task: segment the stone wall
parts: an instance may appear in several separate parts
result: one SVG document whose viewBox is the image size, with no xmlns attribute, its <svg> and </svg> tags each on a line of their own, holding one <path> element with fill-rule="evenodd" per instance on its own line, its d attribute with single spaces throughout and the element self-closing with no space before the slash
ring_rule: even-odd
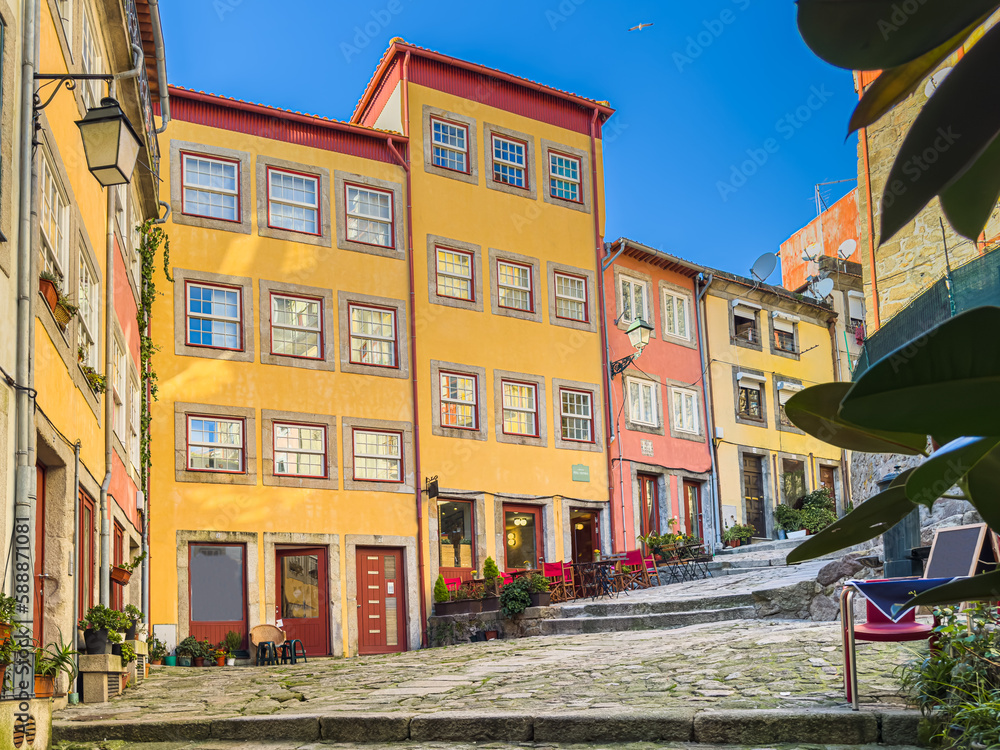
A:
<svg viewBox="0 0 1000 750">
<path fill-rule="evenodd" d="M 428 639 L 431 646 L 438 647 L 472 642 L 489 631 L 496 631 L 499 638 L 519 638 L 543 635 L 541 622 L 556 617 L 557 611 L 554 607 L 528 607 L 522 614 L 514 618 L 504 618 L 499 611 L 465 614 L 434 616 L 428 618 Z"/>
</svg>

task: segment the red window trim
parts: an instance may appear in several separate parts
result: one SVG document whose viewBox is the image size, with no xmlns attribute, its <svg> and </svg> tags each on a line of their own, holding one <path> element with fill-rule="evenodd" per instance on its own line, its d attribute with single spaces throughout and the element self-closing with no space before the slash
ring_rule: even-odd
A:
<svg viewBox="0 0 1000 750">
<path fill-rule="evenodd" d="M 322 222 L 322 179 L 320 175 L 276 167 L 270 165 L 266 166 L 266 182 L 265 186 L 267 205 L 267 225 L 269 229 L 291 232 L 312 236 L 322 236 L 323 231 Z M 271 221 L 270 177 L 272 172 L 277 172 L 304 177 L 316 181 L 316 195 L 317 203 L 315 209 L 317 213 L 317 232 L 314 233 L 274 226 Z"/>
<path fill-rule="evenodd" d="M 185 345 L 190 347 L 226 351 L 245 351 L 245 347 L 243 298 L 244 290 L 242 286 L 235 286 L 205 282 L 194 279 L 186 279 L 184 290 L 185 327 Z M 235 290 L 239 295 L 239 317 L 238 321 L 239 327 L 240 346 L 236 348 L 191 343 L 189 339 L 190 330 L 189 325 L 189 320 L 191 316 L 189 302 L 189 289 L 191 285 L 214 288 Z"/>
<path fill-rule="evenodd" d="M 500 418 L 501 427 L 503 434 L 518 437 L 527 437 L 536 438 L 540 437 L 540 427 L 539 404 L 538 394 L 539 384 L 534 382 L 509 379 L 501 379 Z M 505 421 L 503 417 L 503 412 L 505 408 L 503 398 L 503 388 L 504 384 L 528 385 L 534 388 L 535 401 L 534 418 L 534 434 L 529 434 L 508 432 L 505 427 Z"/>
<path fill-rule="evenodd" d="M 546 167 L 549 180 L 549 196 L 554 199 L 576 204 L 583 204 L 583 192 L 584 188 L 582 162 L 582 158 L 554 149 L 548 149 L 546 156 Z M 553 191 L 554 189 L 552 183 L 553 178 L 551 170 L 551 155 L 553 154 L 577 162 L 579 180 L 576 184 L 578 185 L 578 194 L 579 198 L 575 200 L 556 195 Z"/>
<path fill-rule="evenodd" d="M 396 430 L 389 430 L 363 427 L 364 426 L 352 427 L 351 438 L 352 472 L 353 480 L 359 482 L 386 483 L 403 484 L 405 480 L 405 473 L 404 452 L 405 448 L 403 432 Z M 354 435 L 358 431 L 380 434 L 394 434 L 399 437 L 400 453 L 399 457 L 400 477 L 398 480 L 360 478 L 357 475 L 357 455 L 355 452 L 355 444 Z"/>
<path fill-rule="evenodd" d="M 526 264 L 501 258 L 497 258 L 497 306 L 504 309 L 509 309 L 521 312 L 535 313 L 535 293 L 533 273 L 534 266 L 530 264 Z M 500 263 L 528 269 L 529 293 L 530 308 L 527 310 L 502 304 L 500 296 L 500 271 L 499 267 Z"/>
<path fill-rule="evenodd" d="M 442 396 L 439 396 L 441 411 L 441 428 L 448 429 L 463 430 L 473 432 L 477 431 L 481 429 L 479 412 L 480 406 L 478 389 L 479 383 L 477 374 L 473 373 L 445 370 L 440 370 L 437 387 L 440 395 L 441 381 L 441 377 L 448 375 L 460 377 L 467 377 L 473 379 L 473 392 L 476 400 L 472 403 L 475 420 L 475 425 L 472 427 L 462 427 L 444 424 L 443 413 L 445 402 Z"/>
<path fill-rule="evenodd" d="M 567 442 L 572 442 L 584 444 L 596 444 L 596 429 L 594 413 L 594 407 L 595 397 L 593 392 L 585 390 L 569 388 L 560 388 L 558 393 L 559 403 L 560 427 L 560 440 Z M 588 419 L 590 426 L 591 440 L 581 440 L 562 436 L 562 419 L 563 415 L 562 410 L 561 397 L 564 392 L 588 395 L 590 406 L 590 415 Z"/>
<path fill-rule="evenodd" d="M 307 422 L 294 422 L 282 420 L 272 420 L 272 475 L 276 477 L 288 477 L 312 479 L 329 479 L 329 460 L 328 453 L 329 439 L 327 425 Z M 278 472 L 273 470 L 276 461 L 274 457 L 278 451 L 275 442 L 276 437 L 274 428 L 280 425 L 294 427 L 320 428 L 323 432 L 323 475 L 318 475 Z"/>
<path fill-rule="evenodd" d="M 490 149 L 491 172 L 490 179 L 495 183 L 522 190 L 530 191 L 530 167 L 529 150 L 527 141 L 493 132 L 491 135 Z M 494 142 L 497 138 L 522 145 L 524 150 L 524 159 L 525 163 L 522 168 L 524 173 L 524 186 L 519 186 L 504 181 L 496 179 L 495 162 L 495 146 Z"/>
<path fill-rule="evenodd" d="M 180 164 L 181 212 L 184 215 L 236 224 L 242 224 L 242 165 L 240 160 L 235 160 L 195 151 L 183 151 L 179 151 Z M 237 189 L 236 220 L 224 219 L 186 211 L 186 202 L 184 198 L 185 182 L 184 183 L 185 159 L 188 155 L 212 161 L 224 162 L 236 165 L 236 181 Z"/>
<path fill-rule="evenodd" d="M 558 319 L 581 323 L 590 323 L 589 298 L 589 288 L 588 277 L 559 271 L 553 271 L 553 297 L 557 300 L 554 306 L 555 314 Z M 571 318 L 559 315 L 558 310 L 558 297 L 557 293 L 558 285 L 558 278 L 559 276 L 576 279 L 583 281 L 585 296 L 583 301 L 584 307 L 584 319 Z"/>
<path fill-rule="evenodd" d="M 312 297 L 281 292 L 272 290 L 269 294 L 268 302 L 270 306 L 269 313 L 270 324 L 269 328 L 270 354 L 274 356 L 315 361 L 323 361 L 325 357 L 325 320 L 324 299 L 320 297 Z M 274 341 L 273 337 L 274 325 L 273 299 L 275 296 L 306 300 L 319 303 L 319 347 L 320 355 L 315 357 L 303 355 L 284 354 L 275 352 L 273 347 Z"/>
<path fill-rule="evenodd" d="M 431 128 L 429 133 L 431 148 L 431 166 L 437 168 L 455 172 L 461 174 L 471 174 L 471 160 L 472 156 L 470 147 L 469 128 L 466 124 L 435 116 L 429 117 Z M 465 138 L 466 148 L 464 152 L 466 156 L 466 170 L 458 170 L 436 164 L 434 162 L 433 150 L 436 144 L 433 138 L 433 124 L 435 121 L 459 128 L 465 130 Z M 458 149 L 442 146 L 454 151 L 460 151 Z"/>
<path fill-rule="evenodd" d="M 435 292 L 436 296 L 467 302 L 476 302 L 475 285 L 475 254 L 472 252 L 442 245 L 435 245 Z M 445 294 L 440 291 L 439 277 L 440 273 L 439 265 L 438 250 L 443 250 L 468 256 L 470 261 L 470 298 L 457 297 L 452 295 Z"/>
<path fill-rule="evenodd" d="M 194 413 L 187 413 L 185 423 L 185 471 L 196 473 L 221 474 L 234 474 L 247 475 L 247 470 L 246 452 L 247 432 L 246 419 L 241 417 L 232 417 L 228 416 Z M 191 418 L 198 418 L 240 422 L 242 427 L 242 438 L 240 450 L 242 470 L 237 471 L 217 469 L 198 469 L 190 468 L 190 422 Z"/>
<path fill-rule="evenodd" d="M 397 308 L 383 306 L 349 302 L 347 314 L 348 316 L 348 326 L 347 330 L 348 338 L 349 363 L 365 367 L 372 367 L 384 369 L 400 369 L 400 363 L 399 333 L 398 326 L 399 312 Z M 351 330 L 351 312 L 353 308 L 365 308 L 369 309 L 389 311 L 393 313 L 393 335 L 395 359 L 395 364 L 391 365 L 383 365 L 360 362 L 353 360 L 353 348 L 350 344 L 353 337 Z"/>
<path fill-rule="evenodd" d="M 361 183 L 345 181 L 343 198 L 345 210 L 345 239 L 350 242 L 385 249 L 396 249 L 395 238 L 396 240 L 395 223 L 396 218 L 395 211 L 395 191 L 374 187 Z M 349 238 L 346 235 L 347 231 L 346 224 L 347 219 L 351 216 L 348 212 L 348 202 L 347 195 L 349 187 L 355 187 L 364 190 L 386 194 L 390 196 L 390 200 L 389 205 L 391 214 L 389 223 L 390 227 L 390 245 L 382 245 Z"/>
</svg>

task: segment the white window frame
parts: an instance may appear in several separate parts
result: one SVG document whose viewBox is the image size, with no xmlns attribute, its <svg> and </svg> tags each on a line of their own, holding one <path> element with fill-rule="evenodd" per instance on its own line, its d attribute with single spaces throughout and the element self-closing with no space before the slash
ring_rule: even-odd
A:
<svg viewBox="0 0 1000 750">
<path fill-rule="evenodd" d="M 243 334 L 243 288 L 199 282 L 190 281 L 185 284 L 185 345 L 194 347 L 225 350 L 230 351 L 243 351 L 245 346 Z M 213 313 L 209 314 L 203 312 L 196 314 L 191 312 L 191 289 L 196 287 L 235 292 L 237 296 L 236 305 L 236 317 L 230 317 Z M 193 343 L 190 337 L 191 332 L 190 322 L 193 318 L 236 324 L 237 336 L 237 347 L 220 346 L 215 344 Z"/>
<path fill-rule="evenodd" d="M 637 319 L 634 308 L 635 288 L 642 289 L 643 309 L 643 315 L 638 317 L 649 324 L 649 284 L 645 281 L 621 273 L 619 278 L 618 291 L 621 313 L 620 322 L 631 323 Z M 628 284 L 628 306 L 626 309 L 626 300 L 624 288 Z"/>
<path fill-rule="evenodd" d="M 213 156 L 204 153 L 181 151 L 180 156 L 182 164 L 181 205 L 181 213 L 186 215 L 240 224 L 242 207 L 241 182 L 241 175 L 242 165 L 240 161 Z M 222 187 L 210 187 L 187 183 L 189 172 L 188 165 L 189 160 L 200 161 L 234 167 L 235 171 L 233 189 Z M 213 216 L 207 213 L 199 213 L 189 209 L 188 204 L 188 190 L 212 195 L 235 196 L 235 204 L 233 208 L 233 218 L 228 218 L 224 216 Z"/>
<path fill-rule="evenodd" d="M 320 205 L 321 182 L 318 176 L 275 167 L 266 166 L 267 213 L 268 227 L 272 229 L 276 229 L 304 234 L 312 236 L 322 236 Z M 313 184 L 314 188 L 313 192 L 315 200 L 312 204 L 287 198 L 275 198 L 272 194 L 272 177 L 275 173 L 280 175 L 302 180 Z M 276 204 L 302 210 L 307 214 L 311 212 L 315 231 L 276 224 L 273 215 L 272 206 Z"/>
<path fill-rule="evenodd" d="M 439 374 L 440 404 L 441 413 L 440 418 L 442 428 L 467 430 L 474 431 L 479 429 L 478 375 L 474 373 L 467 373 L 442 370 Z M 455 398 L 445 394 L 451 392 L 449 388 L 445 388 L 445 382 L 453 379 L 465 379 L 471 381 L 471 401 L 459 398 Z M 471 408 L 472 418 L 472 424 L 467 426 L 450 422 L 446 417 L 446 405 L 451 405 L 462 408 Z"/>
<path fill-rule="evenodd" d="M 430 116 L 431 162 L 433 166 L 462 174 L 470 174 L 469 136 L 469 129 L 467 125 L 455 122 L 438 117 Z M 436 136 L 435 124 L 442 125 L 447 128 L 453 128 L 461 133 L 464 141 L 464 149 L 454 144 L 439 141 Z M 436 152 L 439 150 L 458 155 L 464 163 L 464 169 L 457 169 L 446 164 L 438 164 Z"/>
<path fill-rule="evenodd" d="M 63 27 L 70 52 L 72 57 L 73 49 L 73 28 L 74 8 L 75 0 L 56 0 L 57 12 Z"/>
<path fill-rule="evenodd" d="M 575 321 L 588 324 L 590 319 L 589 288 L 587 277 L 556 271 L 554 274 L 555 314 L 559 319 Z M 582 284 L 583 298 L 569 296 L 560 293 L 560 279 L 568 279 Z M 570 317 L 560 314 L 560 306 L 559 304 L 561 300 L 574 304 L 578 303 L 582 304 L 582 317 Z"/>
<path fill-rule="evenodd" d="M 99 364 L 99 342 L 101 299 L 101 284 L 97 279 L 96 274 L 86 257 L 86 253 L 81 250 L 79 254 L 79 273 L 77 303 L 79 307 L 78 314 L 78 337 L 77 346 L 85 349 L 80 363 L 97 371 Z"/>
<path fill-rule="evenodd" d="M 352 434 L 353 476 L 354 481 L 365 482 L 383 482 L 400 483 L 404 482 L 403 469 L 403 434 L 399 432 L 354 428 Z M 359 453 L 357 439 L 359 435 L 391 436 L 396 439 L 397 450 L 395 454 Z M 389 465 L 395 465 L 397 479 L 375 476 L 359 476 L 359 459 L 381 461 Z M 377 465 L 374 469 L 378 471 Z"/>
<path fill-rule="evenodd" d="M 85 5 L 82 16 L 81 49 L 81 65 L 83 74 L 103 74 L 103 60 L 94 25 L 91 20 L 89 11 Z M 100 80 L 87 80 L 82 82 L 81 88 L 85 109 L 99 107 L 104 82 Z"/>
<path fill-rule="evenodd" d="M 528 173 L 528 146 L 522 141 L 493 133 L 491 142 L 493 169 L 492 180 L 497 183 L 520 189 L 529 190 Z M 505 143 L 520 150 L 521 157 L 520 164 L 516 160 L 501 156 L 502 150 L 497 148 L 498 143 Z M 522 184 L 517 184 L 507 179 L 498 178 L 498 173 L 503 174 L 505 168 L 508 173 L 515 174 L 519 171 Z"/>
<path fill-rule="evenodd" d="M 474 271 L 475 257 L 474 253 L 445 246 L 435 246 L 436 295 L 443 297 L 471 302 L 475 302 L 475 290 Z M 445 271 L 441 269 L 442 253 L 464 256 L 468 258 L 468 275 L 464 275 L 451 271 Z M 465 297 L 460 297 L 442 292 L 442 279 L 452 279 L 468 283 L 469 295 Z"/>
<path fill-rule="evenodd" d="M 501 383 L 501 431 L 506 435 L 537 438 L 540 434 L 540 421 L 538 399 L 538 384 L 511 379 L 503 379 Z M 508 401 L 507 385 L 530 388 L 532 396 L 532 408 L 528 409 L 520 406 L 510 405 Z M 507 411 L 519 414 L 531 414 L 533 432 L 514 432 L 507 429 L 508 424 L 506 416 Z"/>
<path fill-rule="evenodd" d="M 700 412 L 698 395 L 696 391 L 679 388 L 671 388 L 671 399 L 672 423 L 674 430 L 688 434 L 700 435 Z M 687 410 L 685 408 L 687 400 L 691 405 L 691 424 L 686 423 Z"/>
<path fill-rule="evenodd" d="M 315 479 L 328 479 L 328 468 L 327 449 L 328 441 L 326 425 L 290 422 L 275 419 L 272 423 L 273 476 L 306 478 Z M 316 430 L 320 432 L 322 449 L 318 450 L 301 447 L 301 432 L 298 437 L 299 447 L 293 449 L 285 448 L 279 449 L 277 442 L 279 437 L 278 432 L 279 427 L 294 428 L 298 430 Z M 287 454 L 320 456 L 321 474 L 312 474 L 278 470 L 279 461 L 278 454 Z"/>
<path fill-rule="evenodd" d="M 350 344 L 349 360 L 351 364 L 387 368 L 399 368 L 398 318 L 396 309 L 361 304 L 349 303 L 348 308 L 348 327 Z M 387 313 L 391 316 L 392 328 L 392 337 L 387 337 L 371 333 L 355 333 L 353 312 L 355 309 L 372 311 L 380 313 Z M 392 364 L 384 364 L 377 362 L 367 362 L 355 359 L 355 340 L 362 341 L 390 342 L 392 346 Z M 364 352 L 359 348 L 362 354 L 364 357 Z"/>
<path fill-rule="evenodd" d="M 116 338 L 113 343 L 113 362 L 112 395 L 114 405 L 113 424 L 114 433 L 122 444 L 126 444 L 127 438 L 127 419 L 126 388 L 127 379 L 126 368 L 126 355 Z"/>
<path fill-rule="evenodd" d="M 129 394 L 130 416 L 128 448 L 132 465 L 137 473 L 141 471 L 140 443 L 139 438 L 141 430 L 141 418 L 142 396 L 140 388 L 133 380 L 129 378 Z"/>
<path fill-rule="evenodd" d="M 626 378 L 626 388 L 629 407 L 629 421 L 635 424 L 656 428 L 660 427 L 658 415 L 659 384 L 655 382 L 633 378 Z M 646 415 L 643 405 L 643 389 L 648 389 L 650 396 L 650 412 Z M 637 386 L 639 398 L 639 408 L 635 409 L 632 397 L 632 386 Z"/>
<path fill-rule="evenodd" d="M 685 340 L 691 340 L 690 317 L 688 312 L 690 308 L 690 300 L 688 296 L 664 289 L 663 294 L 663 326 L 666 335 Z M 678 325 L 679 320 L 683 322 L 683 333 Z M 672 318 L 674 325 L 672 330 L 670 324 Z"/>
<path fill-rule="evenodd" d="M 497 259 L 497 305 L 502 308 L 531 313 L 535 312 L 535 302 L 533 284 L 533 269 L 531 265 L 511 261 L 503 259 Z M 527 285 L 523 286 L 506 283 L 502 280 L 503 275 L 502 270 L 503 265 L 526 271 Z M 504 304 L 504 291 L 511 293 L 527 292 L 528 308 Z"/>
<path fill-rule="evenodd" d="M 392 191 L 374 188 L 367 185 L 345 182 L 344 189 L 345 210 L 346 220 L 345 234 L 347 241 L 378 247 L 395 248 L 394 203 L 394 195 Z M 388 218 L 370 215 L 358 210 L 352 210 L 350 196 L 352 190 L 384 196 L 388 197 Z M 368 229 L 360 230 L 356 227 L 352 228 L 351 223 L 352 219 L 373 224 L 385 225 L 387 229 L 387 243 L 371 242 L 360 238 L 360 233 L 366 232 L 371 233 Z"/>
<path fill-rule="evenodd" d="M 320 360 L 324 359 L 323 299 L 271 292 L 270 297 L 271 313 L 270 352 L 273 356 L 292 357 L 302 359 L 311 359 Z M 299 331 L 309 333 L 315 333 L 317 337 L 317 353 L 314 357 L 306 354 L 292 354 L 276 351 L 274 334 L 276 330 Z M 317 322 L 315 326 L 311 326 L 299 324 L 288 324 L 276 322 L 278 318 L 278 312 L 275 307 L 277 299 L 284 299 L 309 303 L 317 305 Z"/>
<path fill-rule="evenodd" d="M 228 473 L 232 474 L 245 473 L 246 467 L 245 447 L 246 443 L 246 425 L 243 419 L 214 416 L 205 416 L 194 414 L 187 415 L 186 434 L 187 471 L 214 473 Z M 233 424 L 239 425 L 239 444 L 235 446 L 221 443 L 199 442 L 192 441 L 192 420 L 199 420 L 210 422 Z M 239 458 L 239 468 L 235 470 L 231 469 L 217 469 L 196 467 L 192 466 L 192 447 L 219 448 L 226 450 L 235 450 Z"/>
<path fill-rule="evenodd" d="M 561 440 L 580 443 L 595 443 L 594 426 L 594 400 L 592 392 L 575 389 L 561 388 L 559 390 Z M 564 394 L 586 397 L 587 401 L 588 415 L 585 417 L 573 411 L 567 412 L 565 403 L 563 399 Z M 588 438 L 567 437 L 567 419 L 587 423 Z"/>
<path fill-rule="evenodd" d="M 68 275 L 69 265 L 69 233 L 68 224 L 69 214 L 68 203 L 55 176 L 48 154 L 43 151 L 39 180 L 41 197 L 40 214 L 40 231 L 44 268 L 63 279 L 62 287 L 65 292 Z"/>
<path fill-rule="evenodd" d="M 549 151 L 549 175 L 550 197 L 575 203 L 583 203 L 582 192 L 582 159 L 556 151 Z M 576 169 L 576 179 L 559 173 L 560 166 L 558 161 L 575 163 Z M 557 194 L 557 187 L 561 188 L 564 184 L 575 189 L 574 197 Z"/>
</svg>

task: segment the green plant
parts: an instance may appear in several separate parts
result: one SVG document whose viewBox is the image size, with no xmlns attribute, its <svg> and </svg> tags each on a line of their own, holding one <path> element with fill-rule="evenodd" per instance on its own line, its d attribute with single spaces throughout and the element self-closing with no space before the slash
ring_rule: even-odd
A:
<svg viewBox="0 0 1000 750">
<path fill-rule="evenodd" d="M 88 365 L 81 365 L 81 369 L 89 385 L 94 392 L 98 394 L 103 394 L 106 390 L 106 376 L 100 374 L 92 367 Z"/>
<path fill-rule="evenodd" d="M 131 622 L 124 613 L 101 605 L 95 605 L 88 610 L 83 619 L 78 622 L 79 629 L 106 629 L 108 633 L 108 640 L 115 643 L 123 642 L 122 633 L 130 627 Z"/>
<path fill-rule="evenodd" d="M 143 551 L 141 554 L 137 555 L 129 562 L 124 562 L 118 565 L 118 567 L 130 573 L 134 571 L 147 557 L 147 552 Z M 142 612 L 131 605 L 124 610 L 128 612 L 130 607 L 139 613 L 137 619 L 142 619 Z"/>
<path fill-rule="evenodd" d="M 136 653 L 133 646 L 128 642 L 123 642 L 121 645 L 121 656 L 122 664 L 125 665 L 135 661 L 136 657 Z"/>
<path fill-rule="evenodd" d="M 502 616 L 509 618 L 519 615 L 530 605 L 530 582 L 522 577 L 506 585 L 500 591 L 500 605 Z"/>
<path fill-rule="evenodd" d="M 539 573 L 534 573 L 529 577 L 528 584 L 530 593 L 547 593 L 550 589 L 550 582 L 546 577 Z"/>
<path fill-rule="evenodd" d="M 75 316 L 78 312 L 79 309 L 77 305 L 72 304 L 69 299 L 60 292 L 58 298 L 57 305 L 63 308 L 67 313 L 71 317 Z"/>
<path fill-rule="evenodd" d="M 165 643 L 154 636 L 149 639 L 147 643 L 149 654 L 149 658 L 152 660 L 162 661 L 167 655 L 167 648 Z"/>
<path fill-rule="evenodd" d="M 0 643 L 0 665 L 6 666 L 13 663 L 20 648 L 13 638 L 8 638 L 8 639 Z"/>
<path fill-rule="evenodd" d="M 59 642 L 53 642 L 44 647 L 38 645 L 35 649 L 35 675 L 54 676 L 61 672 L 67 675 L 71 683 L 78 673 L 74 657 L 80 653 L 74 649 L 72 644 L 63 643 L 61 631 Z"/>
<path fill-rule="evenodd" d="M 492 557 L 487 557 L 484 563 L 483 570 L 483 575 L 484 581 L 488 584 L 494 583 L 500 576 L 500 572 L 496 563 Z"/>
<path fill-rule="evenodd" d="M 223 641 L 222 645 L 230 655 L 241 648 L 243 642 L 243 638 L 241 634 L 235 631 L 228 631 Z"/>
<path fill-rule="evenodd" d="M 481 588 L 476 587 L 467 582 L 461 585 L 455 594 L 455 600 L 463 600 L 478 599 L 482 598 Z"/>
<path fill-rule="evenodd" d="M 805 496 L 802 500 L 802 508 L 800 512 L 801 527 L 806 529 L 812 534 L 817 533 L 836 521 L 835 502 L 828 489 L 822 487 Z"/>
<path fill-rule="evenodd" d="M 131 604 L 127 604 L 123 609 L 123 613 L 130 624 L 134 622 L 138 623 L 144 620 L 144 614 L 140 609 Z"/>
<path fill-rule="evenodd" d="M 439 575 L 435 584 L 433 593 L 435 602 L 438 603 L 448 602 L 450 599 L 450 593 L 447 588 L 443 575 Z"/>
<path fill-rule="evenodd" d="M 5 624 L 13 624 L 17 609 L 17 600 L 13 597 L 0 592 L 0 623 Z"/>
<path fill-rule="evenodd" d="M 46 270 L 42 270 L 39 274 L 39 279 L 49 281 L 52 283 L 59 289 L 61 282 L 61 278 L 53 272 Z"/>
<path fill-rule="evenodd" d="M 187 656 L 193 658 L 203 658 L 205 654 L 202 643 L 193 636 L 188 636 L 179 643 L 176 649 L 178 656 Z"/>
<path fill-rule="evenodd" d="M 786 531 L 796 531 L 803 528 L 802 517 L 802 512 L 790 506 L 782 504 L 778 504 L 775 508 L 774 513 L 775 522 L 778 527 Z"/>
<path fill-rule="evenodd" d="M 638 536 L 636 539 L 646 546 L 649 553 L 663 557 L 667 556 L 665 548 L 676 543 L 676 536 L 672 534 L 662 535 L 655 532 L 651 532 L 645 536 Z"/>
</svg>

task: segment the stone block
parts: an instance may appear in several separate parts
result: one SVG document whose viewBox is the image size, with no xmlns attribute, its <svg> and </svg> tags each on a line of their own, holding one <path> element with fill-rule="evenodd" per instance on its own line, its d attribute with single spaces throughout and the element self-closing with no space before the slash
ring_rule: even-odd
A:
<svg viewBox="0 0 1000 750">
<path fill-rule="evenodd" d="M 518 742 L 531 740 L 533 736 L 533 725 L 532 718 L 521 713 L 516 714 L 469 712 L 441 712 L 441 713 L 422 715 L 412 717 L 409 725 L 411 741 L 476 742 Z"/>
<path fill-rule="evenodd" d="M 65 721 L 53 723 L 53 742 L 63 741 L 74 742 L 101 742 L 105 740 L 116 740 L 139 743 L 204 741 L 210 739 L 211 722 L 207 720 L 185 720 L 128 722 L 91 722 Z"/>
<path fill-rule="evenodd" d="M 919 737 L 919 727 L 922 717 L 918 711 L 900 711 L 884 711 L 880 712 L 881 726 L 881 736 L 879 741 L 883 744 L 897 746 L 917 746 L 921 744 Z"/>
<path fill-rule="evenodd" d="M 251 716 L 223 719 L 216 719 L 211 722 L 211 738 L 217 740 L 263 742 L 312 742 L 320 739 L 320 724 L 318 716 L 273 716 Z"/>
<path fill-rule="evenodd" d="M 693 737 L 693 727 L 694 711 L 677 710 L 672 711 L 644 712 L 640 714 L 630 714 L 617 711 L 590 711 L 579 713 L 563 713 L 536 716 L 534 720 L 534 742 L 573 743 L 636 742 L 690 742 Z"/>
<path fill-rule="evenodd" d="M 321 739 L 325 741 L 360 744 L 402 742 L 409 738 L 411 716 L 393 713 L 389 714 L 364 713 L 366 714 L 347 714 L 320 717 Z"/>
<path fill-rule="evenodd" d="M 106 703 L 114 693 L 109 692 L 108 679 L 108 673 L 102 672 L 87 672 L 82 674 L 83 690 L 81 697 L 81 701 L 88 704 L 97 703 Z"/>
<path fill-rule="evenodd" d="M 800 709 L 768 709 L 764 710 L 731 710 L 707 711 L 697 714 L 694 719 L 694 739 L 697 743 L 768 746 L 780 743 L 814 743 L 821 737 L 823 744 L 861 745 L 877 742 L 879 733 L 878 720 L 876 714 L 850 711 L 823 711 Z"/>
<path fill-rule="evenodd" d="M 131 645 L 137 655 L 148 655 L 148 645 L 146 641 L 136 640 L 126 640 L 125 643 Z"/>
<path fill-rule="evenodd" d="M 120 656 L 112 654 L 101 654 L 87 655 L 81 654 L 79 657 L 79 669 L 80 673 L 97 672 L 109 673 L 112 672 L 122 672 L 123 670 Z"/>
</svg>

